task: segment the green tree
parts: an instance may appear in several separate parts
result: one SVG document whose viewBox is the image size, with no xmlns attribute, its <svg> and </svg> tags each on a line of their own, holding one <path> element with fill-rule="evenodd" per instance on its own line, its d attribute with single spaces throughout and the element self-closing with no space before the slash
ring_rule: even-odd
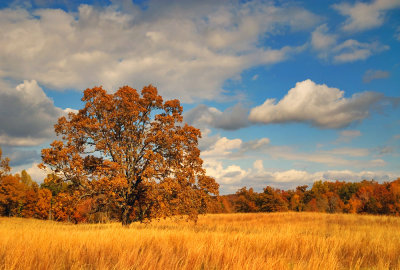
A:
<svg viewBox="0 0 400 270">
<path fill-rule="evenodd" d="M 21 173 L 21 179 L 22 183 L 26 185 L 28 187 L 32 187 L 33 183 L 33 181 L 31 177 L 26 171 L 27 170 L 22 170 Z"/>
<path fill-rule="evenodd" d="M 2 150 L 0 146 L 0 178 L 1 178 L 6 175 L 11 171 L 11 167 L 9 165 L 9 158 L 5 157 L 4 159 L 2 156 Z"/>
</svg>

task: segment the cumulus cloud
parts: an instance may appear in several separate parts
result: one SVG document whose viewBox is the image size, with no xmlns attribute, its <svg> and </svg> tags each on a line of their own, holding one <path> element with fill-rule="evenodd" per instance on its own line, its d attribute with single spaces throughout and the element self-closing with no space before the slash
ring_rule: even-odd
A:
<svg viewBox="0 0 400 270">
<path fill-rule="evenodd" d="M 224 185 L 237 183 L 243 180 L 243 178 L 247 175 L 246 171 L 239 166 L 237 165 L 231 165 L 224 167 L 221 161 L 213 161 L 205 160 L 204 163 L 204 168 L 206 169 L 207 175 L 214 177 L 217 181 L 219 183 Z"/>
<path fill-rule="evenodd" d="M 292 53 L 296 53 L 300 49 L 293 47 L 272 48 L 259 46 L 258 40 L 267 34 L 271 35 L 286 30 L 295 31 L 311 27 L 319 20 L 317 16 L 299 7 L 281 7 L 255 1 L 245 3 L 231 2 L 186 1 L 166 4 L 165 1 L 148 1 L 146 10 L 124 2 L 124 8 L 115 3 L 104 8 L 81 4 L 76 12 L 69 13 L 59 9 L 40 9 L 28 10 L 21 8 L 0 10 L 0 77 L 17 80 L 34 79 L 41 85 L 54 89 L 83 89 L 101 84 L 110 91 L 127 84 L 138 88 L 151 83 L 157 86 L 165 97 L 179 97 L 187 103 L 197 99 L 213 99 L 223 94 L 222 86 L 225 81 L 238 75 L 245 69 L 260 65 L 267 65 L 283 61 Z"/>
<path fill-rule="evenodd" d="M 270 142 L 269 138 L 263 138 L 244 142 L 240 139 L 236 138 L 237 139 L 229 139 L 225 137 L 220 137 L 218 136 L 215 142 L 211 145 L 210 145 L 208 149 L 204 150 L 201 154 L 202 158 L 207 159 L 215 159 L 222 158 L 233 159 L 237 159 L 241 157 L 246 153 L 253 151 L 260 151 L 265 148 L 269 146 Z"/>
<path fill-rule="evenodd" d="M 228 185 L 239 183 L 249 173 L 240 167 L 240 165 L 235 164 L 224 166 L 224 161 L 228 161 L 237 160 L 243 158 L 244 156 L 249 157 L 247 154 L 254 152 L 261 151 L 269 146 L 270 140 L 267 138 L 263 138 L 244 142 L 240 139 L 230 139 L 223 137 L 215 136 L 216 140 L 206 150 L 201 152 L 201 156 L 204 162 L 204 167 L 206 170 L 207 174 L 217 179 L 218 183 Z"/>
<path fill-rule="evenodd" d="M 50 169 L 43 170 L 38 168 L 38 163 L 32 163 L 30 164 L 23 165 L 21 166 L 13 167 L 12 169 L 12 173 L 19 173 L 23 170 L 27 170 L 26 171 L 32 178 L 32 179 L 38 183 L 42 183 L 48 174 L 52 173 L 50 170 Z"/>
<path fill-rule="evenodd" d="M 359 171 L 343 170 L 330 170 L 311 172 L 304 170 L 288 169 L 290 170 L 275 170 L 264 168 L 263 164 L 263 160 L 255 160 L 252 168 L 244 169 L 237 165 L 223 166 L 221 162 L 206 164 L 208 174 L 216 178 L 217 182 L 221 184 L 221 193 L 233 193 L 242 186 L 252 187 L 260 191 L 268 185 L 279 188 L 294 188 L 299 185 L 311 185 L 316 181 L 344 181 L 359 182 L 363 180 L 374 180 L 379 182 L 392 181 L 398 178 L 398 173 L 391 172 L 364 170 Z"/>
<path fill-rule="evenodd" d="M 377 171 L 361 171 L 357 172 L 349 170 L 333 170 L 310 172 L 303 170 L 295 170 L 271 171 L 263 168 L 262 164 L 262 160 L 258 160 L 254 163 L 253 167 L 248 170 L 246 174 L 246 180 L 256 183 L 258 182 L 273 183 L 293 183 L 297 185 L 304 183 L 311 184 L 315 181 L 321 180 L 330 181 L 351 181 L 358 182 L 364 180 L 375 180 L 381 182 L 395 180 L 398 176 L 397 174 L 389 172 Z"/>
<path fill-rule="evenodd" d="M 242 140 L 240 139 L 229 139 L 225 137 L 222 137 L 217 140 L 208 150 L 204 151 L 201 153 L 202 157 L 206 158 L 215 157 L 226 157 L 231 154 L 233 150 L 236 150 L 240 148 L 242 144 Z"/>
<path fill-rule="evenodd" d="M 400 7 L 400 2 L 397 0 L 375 0 L 369 3 L 361 2 L 357 2 L 353 4 L 344 3 L 333 5 L 333 8 L 337 10 L 340 14 L 347 17 L 347 19 L 344 24 L 342 28 L 345 31 L 352 31 L 350 32 L 362 31 L 374 28 L 381 26 L 384 22 L 386 14 L 388 10 Z"/>
<path fill-rule="evenodd" d="M 64 114 L 63 110 L 54 106 L 53 101 L 47 97 L 43 90 L 35 80 L 26 80 L 15 88 L 0 80 L 0 144 L 8 146 L 33 146 L 38 145 L 53 137 L 54 133 L 53 126 L 56 122 L 58 117 Z"/>
<path fill-rule="evenodd" d="M 228 130 L 234 130 L 239 129 L 245 127 L 249 125 L 248 116 L 248 110 L 240 104 L 236 104 L 235 106 L 229 108 L 222 112 L 216 108 L 201 104 L 196 107 L 192 109 L 184 114 L 184 121 L 193 126 L 200 128 L 212 127 L 217 128 Z"/>
<path fill-rule="evenodd" d="M 391 74 L 387 71 L 379 70 L 371 70 L 371 69 L 366 71 L 363 77 L 363 82 L 365 83 L 369 83 L 373 80 L 380 79 L 384 79 L 389 77 L 390 75 Z"/>
<path fill-rule="evenodd" d="M 308 79 L 304 81 L 296 83 L 295 87 L 290 90 L 278 103 L 275 99 L 268 99 L 261 105 L 251 109 L 249 116 L 249 120 L 255 123 L 269 124 L 274 123 L 305 122 L 317 127 L 326 129 L 331 128 L 339 128 L 347 126 L 353 122 L 362 120 L 368 116 L 371 109 L 384 99 L 384 95 L 376 92 L 364 92 L 356 94 L 349 98 L 344 98 L 344 92 L 336 88 L 331 88 L 324 84 L 317 84 Z"/>
</svg>

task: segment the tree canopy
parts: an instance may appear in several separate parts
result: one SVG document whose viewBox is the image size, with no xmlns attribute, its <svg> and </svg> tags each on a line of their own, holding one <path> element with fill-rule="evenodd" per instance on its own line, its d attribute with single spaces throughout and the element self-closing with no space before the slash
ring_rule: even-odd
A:
<svg viewBox="0 0 400 270">
<path fill-rule="evenodd" d="M 9 158 L 5 157 L 4 159 L 2 156 L 2 150 L 0 147 L 0 179 L 3 175 L 4 176 L 9 173 L 11 169 L 9 165 Z"/>
<path fill-rule="evenodd" d="M 165 101 L 157 92 L 156 87 L 150 85 L 143 88 L 140 94 L 134 89 L 126 85 L 113 94 L 109 94 L 101 87 L 86 89 L 82 100 L 86 105 L 76 113 L 71 112 L 67 117 L 60 117 L 54 129 L 59 139 L 51 143 L 51 147 L 42 150 L 42 168 L 50 167 L 57 176 L 52 179 L 66 183 L 72 197 L 77 201 L 89 197 L 100 201 L 104 204 L 118 205 L 123 225 L 127 225 L 134 221 L 143 221 L 158 217 L 177 215 L 184 215 L 196 220 L 198 213 L 204 212 L 213 195 L 218 195 L 219 186 L 214 179 L 206 175 L 198 147 L 198 140 L 201 136 L 200 130 L 182 122 L 182 108 L 178 99 Z"/>
</svg>

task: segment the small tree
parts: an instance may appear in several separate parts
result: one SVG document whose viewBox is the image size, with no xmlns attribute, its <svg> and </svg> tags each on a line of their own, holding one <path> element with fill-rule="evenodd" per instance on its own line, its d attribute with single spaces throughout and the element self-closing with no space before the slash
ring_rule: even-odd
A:
<svg viewBox="0 0 400 270">
<path fill-rule="evenodd" d="M 1 178 L 6 175 L 10 173 L 11 169 L 9 165 L 9 158 L 3 158 L 2 155 L 2 150 L 0 147 L 0 178 Z"/>
<path fill-rule="evenodd" d="M 62 140 L 57 140 L 52 143 L 50 148 L 42 150 L 43 167 L 49 166 L 61 179 L 68 184 L 75 200 L 106 194 L 109 201 L 120 208 L 122 224 L 127 225 L 136 220 L 141 221 L 152 218 L 183 214 L 196 220 L 198 214 L 206 207 L 211 195 L 217 195 L 219 186 L 214 179 L 205 175 L 198 147 L 198 139 L 201 135 L 199 130 L 182 122 L 182 108 L 178 100 L 163 101 L 156 88 L 151 85 L 143 88 L 140 96 L 136 90 L 126 86 L 121 88 L 114 94 L 109 94 L 100 87 L 85 90 L 82 100 L 86 106 L 77 113 L 70 113 L 68 117 L 61 117 L 55 126 L 55 130 Z"/>
</svg>

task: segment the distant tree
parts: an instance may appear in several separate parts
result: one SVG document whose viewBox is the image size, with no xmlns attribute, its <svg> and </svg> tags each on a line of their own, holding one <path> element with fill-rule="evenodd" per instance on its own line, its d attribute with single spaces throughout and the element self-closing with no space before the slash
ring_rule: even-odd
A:
<svg viewBox="0 0 400 270">
<path fill-rule="evenodd" d="M 206 176 L 198 147 L 198 139 L 201 135 L 199 130 L 182 122 L 182 108 L 178 100 L 163 101 L 156 88 L 151 86 L 144 87 L 139 95 L 136 90 L 126 86 L 121 88 L 114 94 L 109 94 L 100 87 L 85 90 L 82 100 L 86 106 L 77 113 L 70 113 L 68 117 L 61 117 L 55 126 L 55 130 L 62 140 L 57 140 L 52 143 L 50 148 L 42 150 L 43 168 L 49 166 L 63 182 L 67 183 L 70 191 L 69 196 L 76 201 L 84 200 L 89 197 L 94 198 L 101 194 L 106 194 L 111 203 L 119 206 L 122 223 L 127 225 L 136 220 L 141 221 L 152 218 L 183 214 L 193 219 L 206 208 L 211 196 L 218 194 L 218 185 L 213 178 Z M 64 199 L 68 197 L 64 194 Z"/>
<path fill-rule="evenodd" d="M 283 198 L 282 193 L 280 190 L 274 189 L 272 187 L 268 186 L 264 188 L 264 192 L 260 194 L 259 194 L 257 202 L 258 207 L 261 212 L 268 212 L 287 211 L 288 209 L 288 202 Z"/>
<path fill-rule="evenodd" d="M 288 192 L 289 196 L 288 198 L 289 204 L 289 209 L 295 211 L 302 211 L 305 209 L 305 205 L 307 204 L 309 200 L 308 201 L 306 197 L 309 193 L 309 191 L 307 191 L 308 185 L 301 185 L 303 186 L 298 186 L 295 191 L 290 191 Z"/>
<path fill-rule="evenodd" d="M 326 212 L 333 213 L 343 212 L 344 204 L 337 193 L 330 191 L 326 193 L 325 196 L 327 199 L 327 207 Z"/>
<path fill-rule="evenodd" d="M 27 170 L 22 170 L 21 173 L 21 179 L 22 183 L 29 187 L 31 187 L 32 186 L 34 182 L 31 177 L 26 171 Z"/>
<path fill-rule="evenodd" d="M 7 175 L 0 178 L 0 211 L 1 215 L 6 216 L 21 216 L 25 198 L 25 194 L 26 190 L 25 185 L 21 183 L 18 175 L 15 176 L 11 175 Z"/>
<path fill-rule="evenodd" d="M 2 156 L 2 150 L 0 147 L 0 178 L 1 178 L 6 175 L 11 171 L 11 169 L 9 165 L 9 158 L 5 157 L 4 159 Z"/>
<path fill-rule="evenodd" d="M 243 187 L 236 192 L 237 198 L 234 202 L 234 207 L 235 205 L 236 212 L 255 212 L 259 211 L 259 209 L 256 204 L 257 196 L 258 198 L 258 193 L 254 192 L 253 188 L 250 188 L 248 191 L 246 187 Z"/>
<path fill-rule="evenodd" d="M 28 186 L 27 186 L 21 178 L 21 183 L 24 187 L 23 204 L 21 215 L 24 217 L 26 217 L 30 218 L 35 216 L 35 207 L 37 203 L 38 199 L 37 197 L 38 193 L 38 186 L 36 183 L 32 186 L 34 187 Z"/>
</svg>

